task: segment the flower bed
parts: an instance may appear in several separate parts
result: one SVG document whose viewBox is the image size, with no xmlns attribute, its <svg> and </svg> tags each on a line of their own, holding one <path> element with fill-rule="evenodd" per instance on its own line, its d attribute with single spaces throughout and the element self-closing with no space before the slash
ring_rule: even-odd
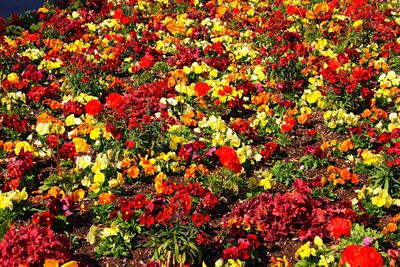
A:
<svg viewBox="0 0 400 267">
<path fill-rule="evenodd" d="M 0 262 L 9 266 L 232 266 L 356 266 L 399 266 L 400 175 L 400 115 L 400 4 L 395 1 L 360 0 L 340 1 L 252 1 L 86 0 L 65 0 L 22 15 L 0 20 L 0 71 L 1 83 L 0 122 Z"/>
</svg>

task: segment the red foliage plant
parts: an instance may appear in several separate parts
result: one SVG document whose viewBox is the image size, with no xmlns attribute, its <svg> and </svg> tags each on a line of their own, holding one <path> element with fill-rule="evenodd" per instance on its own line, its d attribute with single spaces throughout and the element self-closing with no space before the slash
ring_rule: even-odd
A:
<svg viewBox="0 0 400 267">
<path fill-rule="evenodd" d="M 311 190 L 305 182 L 299 179 L 296 179 L 293 186 L 293 190 L 284 194 L 278 193 L 275 195 L 266 192 L 235 207 L 233 211 L 224 217 L 224 223 L 230 233 L 237 237 L 243 237 L 247 230 L 260 235 L 266 242 L 273 242 L 277 240 L 281 240 L 297 234 L 300 240 L 309 240 L 317 235 L 327 237 L 329 233 L 326 227 L 330 219 L 338 216 L 354 220 L 357 214 L 351 209 L 351 203 L 345 202 L 338 202 L 334 203 L 324 198 L 317 199 L 312 196 Z"/>
<path fill-rule="evenodd" d="M 11 267 L 16 266 L 38 266 L 43 264 L 46 259 L 56 259 L 63 263 L 71 259 L 69 251 L 71 245 L 67 237 L 55 233 L 50 228 L 46 228 L 35 225 L 29 225 L 27 226 L 22 226 L 18 229 L 12 228 L 4 235 L 4 239 L 0 243 L 0 266 L 7 266 Z"/>
</svg>

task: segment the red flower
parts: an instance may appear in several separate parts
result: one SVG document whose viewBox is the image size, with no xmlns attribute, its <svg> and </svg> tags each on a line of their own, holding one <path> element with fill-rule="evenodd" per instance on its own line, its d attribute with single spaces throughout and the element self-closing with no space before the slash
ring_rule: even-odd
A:
<svg viewBox="0 0 400 267">
<path fill-rule="evenodd" d="M 145 56 L 141 58 L 139 62 L 139 66 L 144 69 L 151 68 L 155 64 L 154 61 L 154 57 L 149 54 L 146 54 Z"/>
<path fill-rule="evenodd" d="M 109 94 L 106 99 L 106 104 L 113 109 L 117 109 L 122 105 L 124 100 L 123 101 L 123 96 L 119 94 L 114 92 L 114 93 Z"/>
<path fill-rule="evenodd" d="M 384 261 L 382 257 L 378 251 L 373 247 L 363 247 L 361 248 L 360 267 L 382 267 L 384 263 Z"/>
<path fill-rule="evenodd" d="M 239 251 L 237 247 L 235 246 L 231 246 L 233 247 L 226 248 L 223 252 L 224 256 L 223 255 L 224 259 L 235 259 L 239 258 Z"/>
<path fill-rule="evenodd" d="M 237 155 L 235 150 L 231 147 L 223 146 L 218 149 L 215 153 L 218 156 L 223 167 L 230 169 L 236 172 L 236 173 L 240 173 L 242 168 L 240 161 Z"/>
<path fill-rule="evenodd" d="M 346 262 L 352 267 L 382 267 L 384 263 L 383 259 L 379 252 L 375 248 L 371 247 L 362 247 L 352 244 L 354 245 L 350 245 L 343 250 L 341 259 L 340 264 L 342 267 Z"/>
<path fill-rule="evenodd" d="M 199 82 L 195 85 L 194 89 L 198 96 L 201 97 L 205 96 L 210 89 L 210 86 L 206 83 Z"/>
<path fill-rule="evenodd" d="M 85 107 L 85 112 L 90 115 L 95 116 L 98 114 L 102 112 L 102 105 L 99 100 L 93 99 L 88 102 Z"/>
<path fill-rule="evenodd" d="M 41 213 L 37 213 L 32 216 L 32 221 L 34 224 L 38 224 L 44 226 L 48 226 L 52 225 L 55 218 L 55 216 L 51 213 L 49 211 L 45 211 Z"/>
<path fill-rule="evenodd" d="M 342 255 L 340 262 L 341 267 L 342 266 L 346 263 L 347 263 L 352 267 L 358 267 L 360 266 L 359 262 L 360 256 L 361 247 L 353 244 L 354 245 L 350 245 L 343 250 Z"/>
<path fill-rule="evenodd" d="M 57 135 L 52 134 L 47 136 L 47 144 L 49 148 L 53 148 L 51 149 L 57 148 L 58 144 L 58 140 L 59 140 Z"/>
<path fill-rule="evenodd" d="M 136 209 L 140 209 L 144 207 L 144 206 L 148 204 L 148 202 L 147 197 L 143 194 L 140 194 L 136 195 L 132 203 L 133 205 Z"/>
<path fill-rule="evenodd" d="M 350 220 L 338 217 L 336 217 L 331 219 L 329 224 L 328 227 L 327 227 L 331 234 L 331 236 L 334 236 L 336 240 L 338 239 L 343 235 L 349 237 L 350 235 L 350 230 L 352 223 Z"/>
<path fill-rule="evenodd" d="M 205 223 L 205 222 L 209 220 L 209 215 L 205 215 L 200 213 L 196 213 L 192 215 L 192 220 L 194 224 L 198 227 L 199 227 Z"/>
</svg>

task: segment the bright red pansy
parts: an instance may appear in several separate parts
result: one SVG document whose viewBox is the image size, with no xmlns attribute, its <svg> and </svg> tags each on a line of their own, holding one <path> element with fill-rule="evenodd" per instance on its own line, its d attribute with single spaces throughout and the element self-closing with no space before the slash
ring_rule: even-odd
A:
<svg viewBox="0 0 400 267">
<path fill-rule="evenodd" d="M 123 96 L 119 94 L 114 92 L 114 93 L 109 94 L 106 99 L 106 103 L 110 108 L 114 109 L 118 109 L 123 103 Z"/>
<path fill-rule="evenodd" d="M 195 85 L 194 89 L 198 96 L 201 97 L 205 96 L 210 89 L 210 86 L 206 83 L 199 82 Z"/>
<path fill-rule="evenodd" d="M 384 263 L 383 259 L 379 252 L 375 248 L 371 247 L 361 247 L 357 245 L 353 244 L 354 245 L 350 245 L 343 250 L 342 255 L 340 262 L 341 266 L 348 264 L 352 267 L 382 267 Z"/>
<path fill-rule="evenodd" d="M 141 58 L 139 62 L 139 66 L 144 69 L 147 69 L 153 67 L 154 63 L 155 65 L 154 58 L 154 57 L 149 54 L 146 54 L 145 56 Z"/>
<path fill-rule="evenodd" d="M 242 169 L 239 158 L 238 157 L 235 150 L 231 147 L 223 146 L 216 150 L 215 154 L 218 156 L 223 167 L 230 169 L 237 173 L 240 173 Z"/>
<path fill-rule="evenodd" d="M 85 112 L 90 115 L 95 116 L 100 113 L 102 112 L 102 105 L 99 100 L 95 99 L 93 99 L 88 102 L 85 107 Z"/>
</svg>

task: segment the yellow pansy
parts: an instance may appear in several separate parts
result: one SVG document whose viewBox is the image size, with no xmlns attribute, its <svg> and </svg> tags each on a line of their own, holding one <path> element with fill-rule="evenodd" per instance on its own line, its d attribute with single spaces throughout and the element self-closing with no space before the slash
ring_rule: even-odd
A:
<svg viewBox="0 0 400 267">
<path fill-rule="evenodd" d="M 89 134 L 90 139 L 95 140 L 99 138 L 101 133 L 101 129 L 99 127 L 95 127 L 94 129 L 90 131 L 90 136 Z"/>
<path fill-rule="evenodd" d="M 77 157 L 76 163 L 76 167 L 81 169 L 85 169 L 86 168 L 92 164 L 91 161 L 91 156 L 87 155 L 83 156 L 81 156 Z"/>
<path fill-rule="evenodd" d="M 5 194 L 0 192 L 0 209 L 4 209 L 9 208 L 7 209 L 12 210 L 13 208 L 13 204 L 10 198 Z"/>
<path fill-rule="evenodd" d="M 367 149 L 363 151 L 361 155 L 364 161 L 364 164 L 369 165 L 379 164 L 383 162 L 383 158 L 382 155 L 373 153 Z"/>
<path fill-rule="evenodd" d="M 74 115 L 75 114 L 70 114 L 70 115 L 66 117 L 65 121 L 65 125 L 68 126 L 70 126 L 75 125 L 75 121 L 76 119 Z"/>
<path fill-rule="evenodd" d="M 308 90 L 304 90 L 306 100 L 309 104 L 313 104 L 317 102 L 322 96 L 321 92 L 317 90 L 318 91 L 313 91 L 306 89 Z"/>
<path fill-rule="evenodd" d="M 117 179 L 110 179 L 108 183 L 109 187 L 112 188 L 117 187 L 119 184 Z"/>
<path fill-rule="evenodd" d="M 114 223 L 112 223 L 110 228 L 105 228 L 101 231 L 100 236 L 102 238 L 108 237 L 110 236 L 114 236 L 118 235 L 119 231 L 118 225 L 117 224 L 113 222 Z"/>
<path fill-rule="evenodd" d="M 76 190 L 72 193 L 73 201 L 76 202 L 83 199 L 85 196 L 85 190 L 81 189 L 78 189 Z"/>
<path fill-rule="evenodd" d="M 264 67 L 260 66 L 261 65 L 257 65 L 256 67 L 255 65 L 254 72 L 257 76 L 259 81 L 263 81 L 266 77 L 265 73 L 263 71 Z"/>
<path fill-rule="evenodd" d="M 100 172 L 99 172 L 95 174 L 93 178 L 94 182 L 94 183 L 99 184 L 100 184 L 104 183 L 105 179 L 105 177 L 104 173 Z"/>
<path fill-rule="evenodd" d="M 244 266 L 242 261 L 238 259 L 234 260 L 235 259 L 228 259 L 228 265 L 226 266 L 231 267 L 242 267 Z"/>
<path fill-rule="evenodd" d="M 373 194 L 377 196 L 372 197 L 371 200 L 372 204 L 378 207 L 383 207 L 388 208 L 393 204 L 393 200 L 390 196 L 387 189 L 378 188 L 374 189 Z"/>
<path fill-rule="evenodd" d="M 51 123 L 41 123 L 43 122 L 36 124 L 36 131 L 39 135 L 43 135 L 48 134 L 50 133 L 51 125 Z"/>
<path fill-rule="evenodd" d="M 22 191 L 18 190 L 16 190 L 8 192 L 8 196 L 10 199 L 11 200 L 18 203 L 22 201 L 22 200 L 26 200 L 28 197 L 28 193 L 26 192 L 26 188 L 23 188 Z"/>
<path fill-rule="evenodd" d="M 353 23 L 353 27 L 356 28 L 360 27 L 363 23 L 363 20 L 358 20 Z"/>
<path fill-rule="evenodd" d="M 59 260 L 51 259 L 46 259 L 44 264 L 43 267 L 74 267 L 78 267 L 79 266 L 77 262 L 78 261 L 70 261 L 66 263 L 61 265 L 61 266 L 59 264 Z"/>
<path fill-rule="evenodd" d="M 15 145 L 14 151 L 16 155 L 19 155 L 21 150 L 22 150 L 22 147 L 26 153 L 27 151 L 31 152 L 33 151 L 31 146 L 28 142 L 24 141 L 18 141 Z"/>
<path fill-rule="evenodd" d="M 109 162 L 107 158 L 107 155 L 103 153 L 100 153 L 96 158 L 95 162 L 91 170 L 95 173 L 99 172 L 107 168 Z"/>
<path fill-rule="evenodd" d="M 301 259 L 305 259 L 310 257 L 311 256 L 316 256 L 316 251 L 315 249 L 310 247 L 310 241 L 307 242 L 307 243 L 303 245 L 296 251 L 295 256 L 296 258 L 300 256 Z"/>
<path fill-rule="evenodd" d="M 263 177 L 264 178 L 260 180 L 258 184 L 258 185 L 263 187 L 265 191 L 266 190 L 267 190 L 271 188 L 272 188 L 272 173 L 268 172 L 264 172 L 262 175 Z"/>
<path fill-rule="evenodd" d="M 89 189 L 91 191 L 95 193 L 101 192 L 100 191 L 100 185 L 97 183 L 95 183 L 91 185 Z"/>
<path fill-rule="evenodd" d="M 19 77 L 17 73 L 13 72 L 7 75 L 7 80 L 12 83 L 16 83 L 19 82 Z"/>
<path fill-rule="evenodd" d="M 322 239 L 318 236 L 315 236 L 314 240 L 314 244 L 319 248 L 317 249 L 321 249 L 322 248 L 324 244 Z"/>
</svg>

